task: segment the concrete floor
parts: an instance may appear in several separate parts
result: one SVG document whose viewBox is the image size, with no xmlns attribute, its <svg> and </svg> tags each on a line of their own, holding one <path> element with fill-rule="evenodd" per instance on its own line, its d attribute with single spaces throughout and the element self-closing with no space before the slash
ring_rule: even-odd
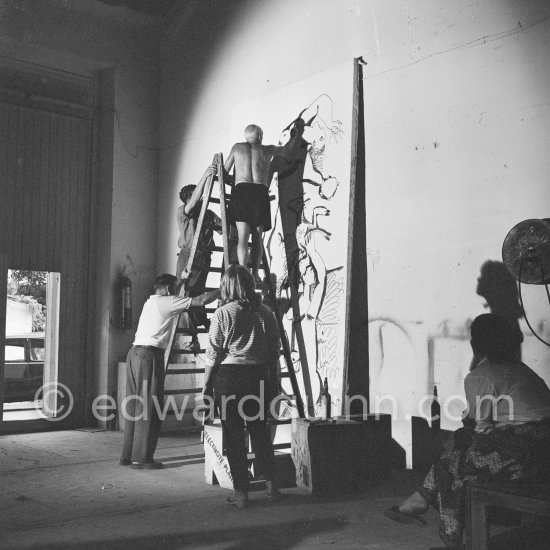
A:
<svg viewBox="0 0 550 550">
<path fill-rule="evenodd" d="M 263 492 L 253 493 L 251 506 L 245 511 L 226 505 L 227 490 L 205 484 L 203 450 L 198 435 L 161 436 L 155 457 L 165 463 L 165 469 L 156 471 L 135 470 L 117 465 L 123 440 L 121 431 L 74 431 L 0 436 L 0 545 L 1 549 L 66 550 L 113 549 L 117 550 L 168 549 L 232 550 L 241 549 L 327 549 L 425 550 L 442 544 L 437 535 L 437 515 L 433 510 L 427 514 L 428 526 L 423 528 L 395 524 L 383 516 L 383 510 L 397 502 L 415 487 L 415 479 L 410 472 L 397 471 L 361 495 L 344 498 L 321 499 L 296 488 L 283 490 L 284 498 L 274 503 L 267 502 Z"/>
</svg>

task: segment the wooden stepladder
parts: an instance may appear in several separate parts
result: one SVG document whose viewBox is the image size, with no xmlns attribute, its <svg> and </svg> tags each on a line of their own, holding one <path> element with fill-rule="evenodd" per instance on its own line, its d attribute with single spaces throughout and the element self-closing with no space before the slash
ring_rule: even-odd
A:
<svg viewBox="0 0 550 550">
<path fill-rule="evenodd" d="M 223 157 L 221 153 L 214 155 L 213 164 L 217 166 L 216 174 L 209 177 L 205 184 L 201 209 L 199 214 L 187 267 L 189 273 L 193 272 L 195 257 L 209 204 L 219 204 L 219 209 L 222 228 L 221 232 L 222 246 L 214 246 L 213 252 L 222 253 L 223 257 L 221 267 L 209 267 L 208 272 L 222 274 L 231 262 L 231 242 L 227 217 L 228 191 L 234 183 L 224 176 Z M 305 417 L 304 408 L 292 360 L 290 347 L 276 300 L 275 291 L 266 255 L 264 251 L 261 268 L 264 272 L 264 283 L 261 290 L 265 301 L 273 309 L 281 335 L 281 348 L 280 353 L 283 360 L 280 370 L 281 385 L 280 390 L 296 410 L 298 417 Z M 207 465 L 207 482 L 214 483 L 214 476 L 222 486 L 230 488 L 231 482 L 226 461 L 223 456 L 223 444 L 221 438 L 221 427 L 216 420 L 205 421 L 204 432 L 205 458 Z M 165 355 L 165 375 L 204 374 L 204 368 L 188 368 L 174 367 L 171 363 L 179 355 L 201 355 L 205 350 L 200 348 L 196 349 L 182 348 L 178 346 L 179 335 L 187 335 L 196 338 L 198 334 L 207 332 L 206 328 L 198 328 L 187 322 L 188 327 L 183 328 L 178 317 L 178 322 L 174 324 L 170 340 Z M 274 448 L 278 450 L 290 447 L 290 436 L 287 437 L 288 441 L 276 442 L 282 438 L 276 434 L 278 425 L 290 425 L 291 417 L 281 420 L 270 420 L 275 440 Z M 166 389 L 164 395 L 195 394 L 202 392 L 202 383 L 195 387 L 180 389 Z M 286 378 L 290 383 L 290 388 L 283 388 L 283 382 Z M 214 286 L 205 288 L 196 290 L 204 291 L 213 290 Z M 217 197 L 211 195 L 217 186 Z M 215 309 L 207 308 L 207 313 L 212 313 Z M 184 312 L 180 317 L 189 315 Z M 209 476 L 209 461 L 211 471 Z"/>
<path fill-rule="evenodd" d="M 197 367 L 196 362 L 190 363 L 180 358 L 192 355 L 196 357 L 205 352 L 202 347 L 193 345 L 198 341 L 198 334 L 207 332 L 207 328 L 200 328 L 196 327 L 191 317 L 185 312 L 179 315 L 173 325 L 168 345 L 165 352 L 165 365 L 166 384 L 169 388 L 164 391 L 164 396 L 180 396 L 201 393 L 203 383 L 199 383 L 200 377 L 195 376 L 203 374 L 206 370 L 202 367 Z M 208 177 L 204 187 L 202 204 L 196 226 L 191 250 L 186 269 L 188 273 L 192 272 L 208 206 L 211 202 L 220 204 L 220 216 L 222 223 L 222 247 L 214 247 L 212 252 L 223 252 L 222 267 L 208 267 L 209 272 L 223 274 L 224 266 L 229 264 L 229 246 L 228 227 L 226 218 L 225 199 L 227 182 L 224 181 L 222 154 L 215 154 L 213 161 L 217 168 L 217 173 Z M 185 388 L 172 388 L 170 376 L 184 375 Z M 191 346 L 181 346 L 180 336 L 191 336 L 193 340 Z M 219 184 L 218 188 L 219 198 L 212 197 L 215 179 Z M 213 288 L 195 289 L 198 293 L 215 289 Z M 212 313 L 214 309 L 206 307 L 206 313 Z M 173 410 L 169 408 L 166 413 L 175 414 Z M 182 364 L 191 366 L 182 368 Z"/>
<path fill-rule="evenodd" d="M 284 360 L 285 368 L 281 370 L 280 375 L 282 379 L 287 378 L 290 382 L 292 390 L 292 394 L 295 399 L 295 405 L 300 419 L 305 417 L 304 405 L 302 401 L 291 354 L 291 350 L 287 335 L 283 325 L 282 318 L 277 304 L 276 297 L 270 270 L 266 254 L 264 249 L 261 267 L 264 272 L 264 279 L 267 289 L 267 300 L 271 306 L 276 318 L 280 333 L 281 348 L 280 353 Z"/>
</svg>

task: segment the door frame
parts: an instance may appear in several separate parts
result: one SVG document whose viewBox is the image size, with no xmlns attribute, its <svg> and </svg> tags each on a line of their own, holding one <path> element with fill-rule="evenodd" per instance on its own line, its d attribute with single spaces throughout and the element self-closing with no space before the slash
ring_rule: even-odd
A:
<svg viewBox="0 0 550 550">
<path fill-rule="evenodd" d="M 83 110 L 81 106 L 70 102 L 38 100 L 37 108 L 77 116 L 87 110 L 92 125 L 90 145 L 90 205 L 89 250 L 86 323 L 82 359 L 84 366 L 82 387 L 74 402 L 80 402 L 75 413 L 67 421 L 55 422 L 45 419 L 3 422 L 3 405 L 0 409 L 0 433 L 18 433 L 68 429 L 89 425 L 93 422 L 90 412 L 90 406 L 95 393 L 94 382 L 100 359 L 98 351 L 98 336 L 101 332 L 96 323 L 97 312 L 100 311 L 102 299 L 97 290 L 108 285 L 108 260 L 97 261 L 102 239 L 109 244 L 111 232 L 110 223 L 105 223 L 106 217 L 110 215 L 112 204 L 112 155 L 114 120 L 113 114 L 114 96 L 114 69 L 92 61 L 49 51 L 47 56 L 38 49 L 7 40 L 0 43 L 0 63 L 7 59 L 41 66 L 46 71 L 65 71 L 92 78 L 93 104 Z M 45 374 L 47 380 L 54 380 L 58 366 L 58 349 L 55 334 L 59 320 L 48 322 L 53 332 L 45 337 L 51 354 L 49 362 L 51 370 Z M 0 351 L 4 348 L 5 338 L 6 289 L 4 285 L 0 290 Z M 0 280 L 7 280 L 8 269 L 22 266 L 12 266 L 4 251 L 0 250 Z M 0 352 L 0 404 L 3 404 L 4 382 L 4 356 Z M 58 410 L 57 392 L 51 392 L 50 411 Z M 48 293 L 52 300 L 59 300 L 62 289 Z"/>
</svg>

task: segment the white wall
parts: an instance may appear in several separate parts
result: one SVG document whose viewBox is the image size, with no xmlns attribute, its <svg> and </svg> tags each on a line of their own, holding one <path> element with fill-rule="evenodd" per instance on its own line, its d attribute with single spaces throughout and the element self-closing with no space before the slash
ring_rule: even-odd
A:
<svg viewBox="0 0 550 550">
<path fill-rule="evenodd" d="M 243 137 L 230 135 L 231 107 L 268 93 L 365 53 L 369 42 L 374 41 L 365 30 L 366 18 L 370 17 L 364 10 L 368 4 L 354 1 L 313 0 L 301 1 L 284 0 L 270 1 L 239 0 L 231 2 L 208 1 L 199 3 L 183 22 L 175 21 L 172 30 L 167 31 L 162 47 L 161 114 L 161 140 L 162 146 L 160 180 L 159 268 L 174 270 L 177 238 L 175 220 L 179 188 L 185 184 L 196 183 L 215 153 L 220 151 L 227 155 L 233 142 Z"/>
<path fill-rule="evenodd" d="M 371 345 L 371 388 L 373 393 L 395 393 L 407 414 L 433 381 L 434 353 L 428 350 L 428 340 L 440 334 L 440 322 L 457 328 L 459 344 L 467 339 L 466 320 L 484 311 L 482 299 L 475 294 L 476 276 L 483 260 L 500 258 L 500 247 L 508 230 L 522 219 L 549 217 L 548 175 L 550 43 L 548 38 L 550 7 L 544 0 L 524 2 L 496 0 L 394 0 L 278 0 L 274 2 L 245 0 L 229 2 L 202 1 L 174 20 L 162 43 L 160 200 L 159 205 L 159 270 L 174 271 L 177 235 L 175 217 L 180 186 L 196 182 L 216 151 L 227 153 L 235 138 L 229 131 L 232 107 L 360 55 L 365 59 L 364 82 L 366 120 L 367 244 L 370 262 L 369 285 L 369 317 L 397 327 L 387 335 L 386 364 L 381 374 L 376 326 Z M 442 365 L 459 371 L 469 355 L 467 344 L 443 349 Z M 546 361 L 549 357 L 528 336 L 525 355 L 532 363 Z M 396 425 L 394 434 L 408 451 L 407 422 Z M 527 307 L 533 309 L 542 299 L 537 288 L 528 288 Z M 540 320 L 549 312 L 539 309 L 532 314 Z"/>
<path fill-rule="evenodd" d="M 469 324 L 476 315 L 488 311 L 483 298 L 475 293 L 481 266 L 487 260 L 501 260 L 502 243 L 509 230 L 523 219 L 549 217 L 550 193 L 548 182 L 549 109 L 550 43 L 548 39 L 550 8 L 542 3 L 471 2 L 454 16 L 437 12 L 441 24 L 425 24 L 424 9 L 409 9 L 405 30 L 409 31 L 409 53 L 392 66 L 381 61 L 366 71 L 365 90 L 367 117 L 367 242 L 369 258 L 369 304 L 372 388 L 376 394 L 393 393 L 399 404 L 398 418 L 416 414 L 418 399 L 437 384 L 442 401 L 462 393 L 462 382 L 470 361 Z M 525 287 L 527 315 L 549 341 L 550 306 L 541 287 Z M 549 349 L 537 342 L 523 321 L 524 340 L 523 359 L 550 382 L 548 369 Z M 456 400 L 451 412 L 457 417 L 465 405 Z M 442 427 L 455 428 L 461 423 L 443 419 Z M 408 427 L 406 421 L 395 427 L 404 434 Z"/>
</svg>

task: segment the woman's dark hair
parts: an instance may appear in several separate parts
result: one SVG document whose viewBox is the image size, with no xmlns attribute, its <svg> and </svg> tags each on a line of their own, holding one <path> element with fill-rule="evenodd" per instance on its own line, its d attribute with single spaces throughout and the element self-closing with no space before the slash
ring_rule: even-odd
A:
<svg viewBox="0 0 550 550">
<path fill-rule="evenodd" d="M 191 197 L 196 187 L 195 185 L 188 185 L 181 188 L 179 195 L 180 198 L 183 203 L 187 203 Z"/>
<path fill-rule="evenodd" d="M 221 301 L 222 305 L 232 302 L 237 302 L 247 308 L 260 303 L 260 298 L 255 291 L 255 283 L 252 274 L 244 267 L 238 264 L 232 264 L 225 272 L 222 278 L 220 287 L 221 291 Z"/>
<path fill-rule="evenodd" d="M 482 314 L 475 318 L 471 326 L 471 343 L 474 353 L 479 356 L 484 356 L 492 362 L 497 362 L 511 360 L 517 357 L 517 350 L 523 339 L 521 332 L 514 330 L 508 320 L 500 316 L 493 314 Z"/>
</svg>

